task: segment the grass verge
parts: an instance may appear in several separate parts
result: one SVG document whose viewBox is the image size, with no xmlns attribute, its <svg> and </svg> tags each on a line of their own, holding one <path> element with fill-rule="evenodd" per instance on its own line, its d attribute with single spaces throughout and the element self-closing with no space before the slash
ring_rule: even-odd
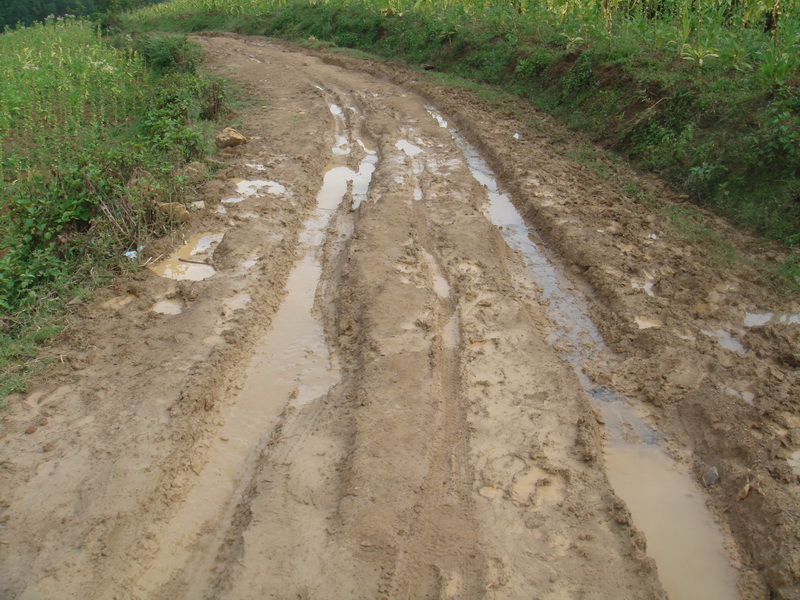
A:
<svg viewBox="0 0 800 600">
<path fill-rule="evenodd" d="M 165 206 L 183 200 L 184 189 L 179 167 L 211 150 L 211 121 L 224 109 L 224 87 L 221 82 L 201 75 L 196 70 L 202 54 L 199 46 L 178 35 L 147 35 L 137 39 L 117 38 L 115 47 L 103 41 L 90 23 L 74 19 L 50 19 L 41 24 L 6 32 L 0 39 L 0 140 L 0 345 L 0 397 L 23 388 L 26 374 L 37 367 L 33 349 L 57 332 L 66 302 L 86 294 L 86 290 L 106 275 L 135 267 L 125 254 L 135 252 L 151 238 L 169 231 L 174 222 Z"/>
</svg>

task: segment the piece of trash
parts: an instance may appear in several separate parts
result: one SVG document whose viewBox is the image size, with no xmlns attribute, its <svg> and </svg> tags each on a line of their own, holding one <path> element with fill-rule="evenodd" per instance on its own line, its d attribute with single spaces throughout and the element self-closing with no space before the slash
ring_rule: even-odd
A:
<svg viewBox="0 0 800 600">
<path fill-rule="evenodd" d="M 512 137 L 516 140 L 520 140 L 522 137 L 520 133 L 514 133 Z"/>
<path fill-rule="evenodd" d="M 136 250 L 131 250 L 124 253 L 124 256 L 129 259 L 134 259 L 138 258 L 138 251 Z"/>
<path fill-rule="evenodd" d="M 651 233 L 646 237 L 649 239 L 655 240 L 658 239 L 657 235 L 655 233 Z"/>
</svg>

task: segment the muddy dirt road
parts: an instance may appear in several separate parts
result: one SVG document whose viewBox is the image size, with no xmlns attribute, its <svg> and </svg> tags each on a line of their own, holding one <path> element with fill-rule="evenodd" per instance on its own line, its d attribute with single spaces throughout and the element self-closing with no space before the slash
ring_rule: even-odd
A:
<svg viewBox="0 0 800 600">
<path fill-rule="evenodd" d="M 201 190 L 203 203 L 182 233 L 146 249 L 149 268 L 98 293 L 52 350 L 56 365 L 27 395 L 10 399 L 1 434 L 0 595 L 4 598 L 226 598 L 370 598 L 711 599 L 800 598 L 797 506 L 800 424 L 797 404 L 799 307 L 775 298 L 743 260 L 721 273 L 707 247 L 688 244 L 653 205 L 629 199 L 596 171 L 563 158 L 568 136 L 541 116 L 530 122 L 516 105 L 493 109 L 465 91 L 425 84 L 403 67 L 310 53 L 254 37 L 203 36 L 209 65 L 250 95 L 238 126 L 250 143 L 222 151 L 212 168 L 192 164 L 185 174 Z M 720 232 L 744 248 L 749 240 L 717 223 Z M 667 203 L 674 198 L 655 182 L 642 182 Z"/>
</svg>

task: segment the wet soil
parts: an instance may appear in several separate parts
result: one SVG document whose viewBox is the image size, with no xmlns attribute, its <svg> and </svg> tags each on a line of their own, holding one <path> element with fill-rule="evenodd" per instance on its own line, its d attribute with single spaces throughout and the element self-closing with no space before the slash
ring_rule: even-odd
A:
<svg viewBox="0 0 800 600">
<path fill-rule="evenodd" d="M 262 39 L 221 35 L 201 37 L 210 67 L 244 89 L 253 101 L 238 117 L 249 144 L 219 152 L 222 167 L 198 183 L 205 201 L 181 233 L 145 249 L 148 268 L 100 291 L 51 349 L 56 365 L 23 396 L 11 398 L 0 429 L 0 593 L 3 598 L 667 598 L 800 598 L 798 517 L 800 306 L 771 292 L 747 259 L 722 269 L 707 247 L 688 243 L 655 206 L 626 197 L 609 179 L 564 157 L 572 134 L 521 104 L 490 105 L 464 90 L 435 86 L 403 66 L 318 54 Z M 716 221 L 715 230 L 750 257 L 756 242 Z M 664 203 L 681 201 L 655 180 L 639 181 Z"/>
</svg>

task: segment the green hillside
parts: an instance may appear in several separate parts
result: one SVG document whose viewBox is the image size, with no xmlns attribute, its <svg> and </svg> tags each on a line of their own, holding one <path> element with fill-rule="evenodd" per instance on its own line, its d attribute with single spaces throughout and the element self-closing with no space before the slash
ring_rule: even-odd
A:
<svg viewBox="0 0 800 600">
<path fill-rule="evenodd" d="M 48 17 L 63 17 L 67 15 L 82 16 L 133 10 L 133 9 L 157 3 L 164 0 L 4 0 L 0 7 L 0 32 L 5 26 L 29 25 L 38 21 L 42 21 Z"/>
</svg>

